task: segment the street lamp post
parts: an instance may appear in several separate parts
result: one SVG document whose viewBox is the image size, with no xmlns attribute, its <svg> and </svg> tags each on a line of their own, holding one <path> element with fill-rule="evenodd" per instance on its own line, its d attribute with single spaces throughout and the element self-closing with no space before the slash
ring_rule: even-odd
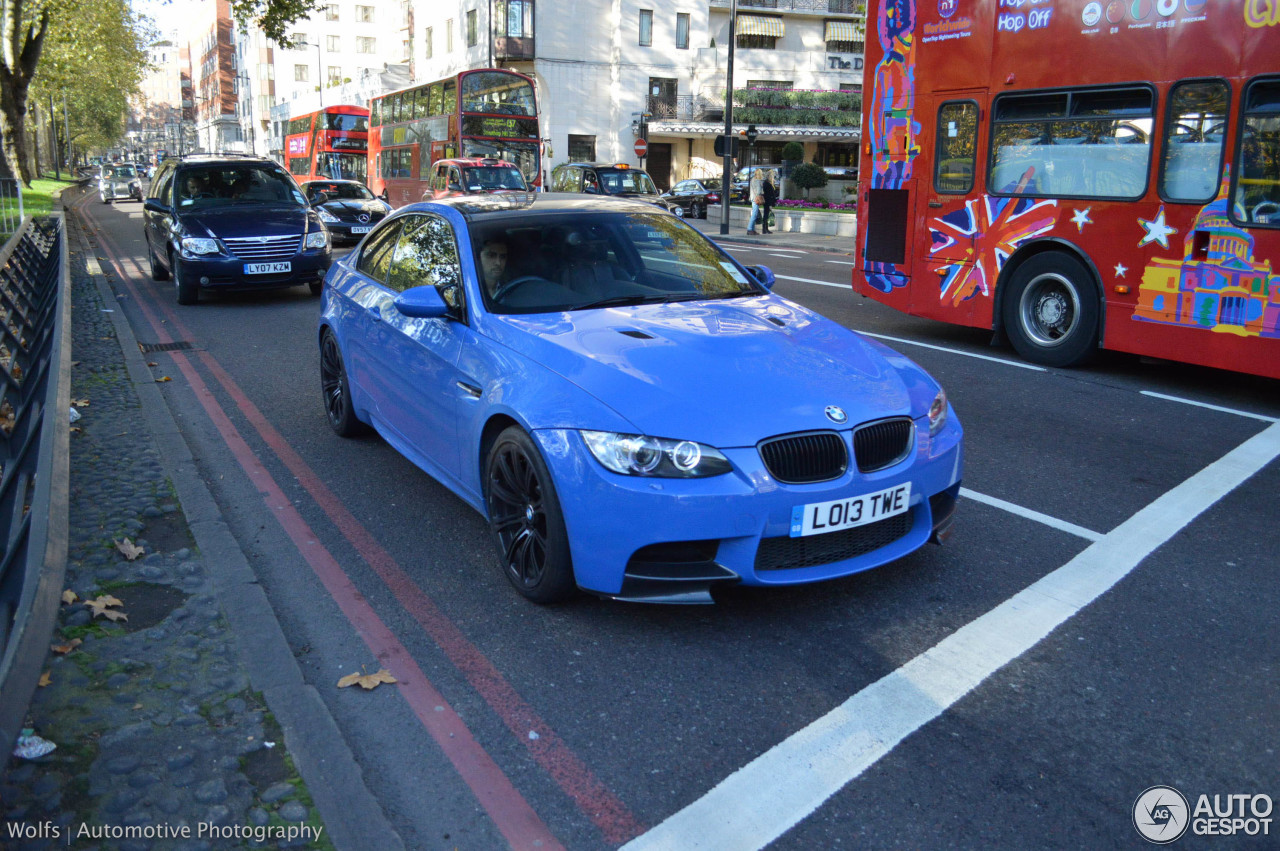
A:
<svg viewBox="0 0 1280 851">
<path fill-rule="evenodd" d="M 321 46 L 319 43 L 301 42 L 300 44 L 304 46 L 312 46 L 316 48 L 317 52 L 317 90 L 319 98 L 319 106 L 323 110 L 323 89 L 324 85 Z"/>
<path fill-rule="evenodd" d="M 721 201 L 722 207 L 722 219 L 720 227 L 720 235 L 729 235 L 730 205 L 730 197 L 732 193 L 732 150 L 733 70 L 736 35 L 737 0 L 731 0 L 731 13 L 729 25 L 728 44 L 726 94 L 724 115 L 725 121 L 725 147 L 723 160 Z"/>
</svg>

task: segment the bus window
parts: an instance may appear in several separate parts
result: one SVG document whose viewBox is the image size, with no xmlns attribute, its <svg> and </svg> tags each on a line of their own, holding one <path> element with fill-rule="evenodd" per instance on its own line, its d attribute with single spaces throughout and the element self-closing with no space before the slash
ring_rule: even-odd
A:
<svg viewBox="0 0 1280 851">
<path fill-rule="evenodd" d="M 1057 197 L 1138 198 L 1144 193 L 1150 154 L 1150 134 L 1154 97 L 1148 88 L 1125 88 L 998 97 L 994 105 L 989 186 L 993 193 Z"/>
<path fill-rule="evenodd" d="M 945 103 L 940 107 L 938 115 L 935 187 L 939 193 L 967 193 L 973 189 L 976 153 L 978 106 L 971 101 Z"/>
<path fill-rule="evenodd" d="M 1252 82 L 1246 89 L 1242 122 L 1236 197 L 1239 207 L 1236 214 L 1247 223 L 1280 227 L 1280 78 Z"/>
<path fill-rule="evenodd" d="M 431 86 L 429 92 L 429 98 L 428 115 L 431 116 L 443 114 L 442 101 L 443 84 L 437 83 Z"/>
<path fill-rule="evenodd" d="M 455 114 L 457 110 L 457 81 L 452 79 L 444 82 L 443 93 L 442 113 L 450 115 Z"/>
<path fill-rule="evenodd" d="M 1219 186 L 1225 142 L 1229 89 L 1225 81 L 1194 81 L 1176 84 L 1171 92 L 1161 160 L 1160 194 L 1167 200 L 1203 204 L 1215 197 Z"/>
</svg>

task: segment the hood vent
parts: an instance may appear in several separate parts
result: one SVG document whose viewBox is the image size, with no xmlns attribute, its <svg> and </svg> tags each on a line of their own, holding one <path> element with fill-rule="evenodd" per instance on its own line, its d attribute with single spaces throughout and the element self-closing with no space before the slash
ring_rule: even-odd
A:
<svg viewBox="0 0 1280 851">
<path fill-rule="evenodd" d="M 620 334 L 638 339 L 656 339 L 651 335 L 642 331 L 634 329 L 618 329 Z"/>
</svg>

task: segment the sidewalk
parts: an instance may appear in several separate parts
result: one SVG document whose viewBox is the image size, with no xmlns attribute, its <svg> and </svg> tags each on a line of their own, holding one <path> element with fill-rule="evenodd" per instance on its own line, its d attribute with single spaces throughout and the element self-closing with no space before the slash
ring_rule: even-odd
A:
<svg viewBox="0 0 1280 851">
<path fill-rule="evenodd" d="M 748 235 L 742 227 L 730 226 L 730 234 L 722 236 L 720 232 L 720 223 L 685 217 L 684 221 L 697 229 L 716 242 L 729 241 L 742 244 L 765 245 L 783 250 L 790 249 L 825 252 L 848 256 L 852 256 L 855 249 L 853 238 L 806 233 L 782 232 Z"/>
<path fill-rule="evenodd" d="M 46 665 L 49 684 L 37 689 L 25 726 L 57 748 L 40 757 L 8 757 L 0 785 L 0 849 L 182 849 L 279 848 L 395 849 L 404 847 L 363 782 L 359 768 L 315 689 L 305 683 L 269 603 L 209 494 L 119 306 L 87 233 L 82 233 L 74 213 L 67 213 L 72 310 L 72 403 L 81 418 L 71 426 L 70 535 L 66 587 L 77 596 L 62 606 Z M 130 559 L 126 538 L 142 552 Z"/>
</svg>

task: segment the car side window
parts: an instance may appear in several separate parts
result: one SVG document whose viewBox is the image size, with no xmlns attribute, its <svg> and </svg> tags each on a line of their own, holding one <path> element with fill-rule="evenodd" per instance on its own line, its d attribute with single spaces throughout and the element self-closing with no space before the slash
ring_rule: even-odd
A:
<svg viewBox="0 0 1280 851">
<path fill-rule="evenodd" d="M 174 169 L 168 169 L 158 176 L 152 187 L 150 197 L 157 199 L 162 203 L 167 205 L 171 205 L 172 199 L 170 195 L 170 191 L 175 171 Z"/>
<path fill-rule="evenodd" d="M 403 220 L 391 224 L 371 236 L 363 248 L 356 266 L 357 271 L 379 283 L 385 284 L 393 253 Z"/>
<path fill-rule="evenodd" d="M 386 284 L 393 290 L 402 291 L 416 286 L 431 285 L 443 290 L 449 287 L 458 287 L 462 280 L 454 229 L 445 219 L 432 213 L 406 218 L 404 227 L 400 232 Z"/>
</svg>

